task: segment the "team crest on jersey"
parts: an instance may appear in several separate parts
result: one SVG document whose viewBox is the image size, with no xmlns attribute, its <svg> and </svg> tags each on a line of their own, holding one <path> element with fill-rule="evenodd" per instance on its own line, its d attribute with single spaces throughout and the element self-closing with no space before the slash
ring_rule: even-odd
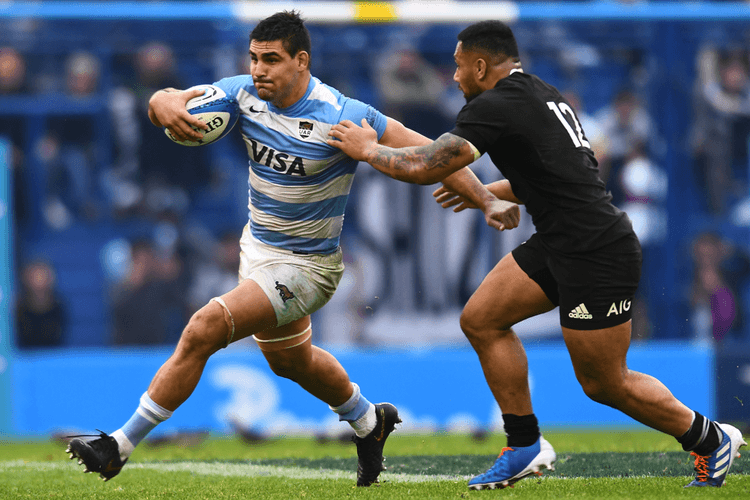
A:
<svg viewBox="0 0 750 500">
<path fill-rule="evenodd" d="M 312 133 L 314 125 L 312 122 L 304 121 L 299 121 L 299 127 L 298 131 L 300 136 L 304 139 L 309 138 Z"/>
<path fill-rule="evenodd" d="M 279 294 L 282 299 L 284 303 L 288 300 L 295 298 L 294 293 L 289 290 L 287 286 L 276 281 L 275 289 L 279 290 Z"/>
</svg>

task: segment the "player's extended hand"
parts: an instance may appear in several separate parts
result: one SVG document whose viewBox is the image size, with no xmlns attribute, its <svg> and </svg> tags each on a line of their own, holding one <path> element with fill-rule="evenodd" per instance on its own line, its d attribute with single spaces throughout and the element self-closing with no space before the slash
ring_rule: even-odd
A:
<svg viewBox="0 0 750 500">
<path fill-rule="evenodd" d="M 155 124 L 165 127 L 171 132 L 174 137 L 180 141 L 201 139 L 203 135 L 198 129 L 208 129 L 207 124 L 199 120 L 186 110 L 186 104 L 190 99 L 203 95 L 205 91 L 199 88 L 191 90 L 181 91 L 174 89 L 156 92 L 149 101 L 149 111 Z"/>
<path fill-rule="evenodd" d="M 520 210 L 518 205 L 512 202 L 496 199 L 488 204 L 483 210 L 487 224 L 492 227 L 500 231 L 513 229 L 519 226 L 520 218 Z"/>
<path fill-rule="evenodd" d="M 475 204 L 462 196 L 452 191 L 444 186 L 441 186 L 432 193 L 436 200 L 443 208 L 455 207 L 453 210 L 456 214 L 466 209 L 473 209 L 478 208 Z"/>
<path fill-rule="evenodd" d="M 328 144 L 338 148 L 350 157 L 358 161 L 367 161 L 367 152 L 372 148 L 377 146 L 377 133 L 367 122 L 363 117 L 361 127 L 350 120 L 345 120 L 333 126 L 329 133 L 330 138 L 327 141 Z"/>
</svg>

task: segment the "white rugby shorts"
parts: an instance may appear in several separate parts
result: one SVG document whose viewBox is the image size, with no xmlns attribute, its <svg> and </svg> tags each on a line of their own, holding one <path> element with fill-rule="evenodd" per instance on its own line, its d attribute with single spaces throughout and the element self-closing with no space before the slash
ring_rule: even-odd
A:
<svg viewBox="0 0 750 500">
<path fill-rule="evenodd" d="M 331 254 L 298 254 L 288 250 L 266 245 L 253 237 L 248 223 L 244 229 L 240 242 L 241 246 L 239 280 L 251 279 L 259 285 L 271 302 L 276 313 L 278 327 L 308 315 L 319 309 L 329 301 L 335 292 L 344 272 L 344 267 L 341 248 Z"/>
</svg>

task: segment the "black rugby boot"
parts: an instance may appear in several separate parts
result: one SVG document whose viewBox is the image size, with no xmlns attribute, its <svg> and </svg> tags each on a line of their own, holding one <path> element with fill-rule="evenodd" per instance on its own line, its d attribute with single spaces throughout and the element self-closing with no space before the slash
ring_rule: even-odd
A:
<svg viewBox="0 0 750 500">
<path fill-rule="evenodd" d="M 66 450 L 70 455 L 70 459 L 79 458 L 78 463 L 85 465 L 83 473 L 95 472 L 99 473 L 101 478 L 106 481 L 116 476 L 128 460 L 121 461 L 120 457 L 118 444 L 114 438 L 99 430 L 100 434 L 96 439 L 90 440 L 85 440 L 80 438 L 88 436 L 76 436 L 70 442 Z"/>
<path fill-rule="evenodd" d="M 356 443 L 358 459 L 357 476 L 357 486 L 368 486 L 377 482 L 380 472 L 386 469 L 383 463 L 383 449 L 386 440 L 395 427 L 395 423 L 401 423 L 397 408 L 389 403 L 380 403 L 375 405 L 376 417 L 376 425 L 373 431 L 364 438 L 360 438 L 355 435 L 352 440 Z"/>
</svg>

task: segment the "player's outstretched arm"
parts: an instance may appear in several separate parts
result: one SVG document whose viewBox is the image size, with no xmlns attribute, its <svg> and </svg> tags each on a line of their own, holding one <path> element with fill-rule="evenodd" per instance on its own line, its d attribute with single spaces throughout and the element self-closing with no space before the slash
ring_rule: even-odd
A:
<svg viewBox="0 0 750 500">
<path fill-rule="evenodd" d="M 464 168 L 443 181 L 444 185 L 433 192 L 437 202 L 445 208 L 455 206 L 454 212 L 460 212 L 467 208 L 481 208 L 484 214 L 488 225 L 502 231 L 518 227 L 520 220 L 519 200 L 514 196 L 507 180 L 498 181 L 487 186 L 480 184 L 484 189 L 491 193 L 491 197 L 483 204 L 474 202 L 458 191 L 453 188 L 467 179 L 465 172 L 469 171 L 475 182 L 479 183 L 478 179 L 468 168 Z"/>
<path fill-rule="evenodd" d="M 331 145 L 337 147 L 354 159 L 367 162 L 380 171 L 398 180 L 420 184 L 431 184 L 442 180 L 463 169 L 478 157 L 475 148 L 463 138 L 447 133 L 427 145 L 395 149 L 377 143 L 377 132 L 363 118 L 361 127 L 348 120 L 333 126 L 329 134 L 333 138 L 326 141 Z M 488 225 L 499 230 L 512 229 L 518 226 L 520 218 L 520 212 L 517 204 L 497 199 L 476 178 L 472 173 L 463 172 L 448 182 L 461 190 L 467 189 L 467 197 L 476 201 L 483 211 Z"/>
<path fill-rule="evenodd" d="M 430 145 L 433 141 L 429 138 L 405 126 L 398 120 L 388 117 L 385 130 L 378 143 L 391 148 L 400 148 L 416 146 Z"/>
<path fill-rule="evenodd" d="M 331 138 L 327 143 L 340 149 L 354 159 L 367 162 L 380 171 L 398 180 L 419 184 L 434 184 L 473 162 L 475 158 L 473 149 L 466 139 L 447 133 L 428 145 L 396 149 L 378 144 L 376 131 L 363 118 L 361 127 L 348 120 L 333 126 L 329 134 Z"/>
<path fill-rule="evenodd" d="M 450 191 L 473 204 L 473 208 L 483 208 L 496 199 L 495 197 L 474 174 L 469 167 L 465 167 L 442 180 Z M 432 144 L 432 140 L 421 134 L 404 126 L 401 122 L 389 117 L 385 130 L 378 143 L 391 148 L 397 148 L 427 145 Z"/>
<path fill-rule="evenodd" d="M 196 89 L 183 91 L 172 88 L 168 88 L 157 91 L 149 99 L 148 117 L 155 126 L 167 128 L 178 141 L 202 139 L 203 134 L 195 129 L 208 129 L 206 124 L 187 112 L 186 105 L 190 99 L 204 94 L 204 89 Z"/>
<path fill-rule="evenodd" d="M 453 211 L 457 213 L 466 209 L 479 208 L 477 203 L 466 197 L 464 193 L 455 189 L 453 185 L 450 185 L 444 181 L 444 185 L 433 192 L 433 195 L 438 203 L 444 208 L 454 207 Z M 499 199 L 521 205 L 524 203 L 516 197 L 508 180 L 503 179 L 484 186 Z M 454 176 L 461 173 L 459 170 Z M 452 176 L 445 180 L 451 179 Z"/>
</svg>

